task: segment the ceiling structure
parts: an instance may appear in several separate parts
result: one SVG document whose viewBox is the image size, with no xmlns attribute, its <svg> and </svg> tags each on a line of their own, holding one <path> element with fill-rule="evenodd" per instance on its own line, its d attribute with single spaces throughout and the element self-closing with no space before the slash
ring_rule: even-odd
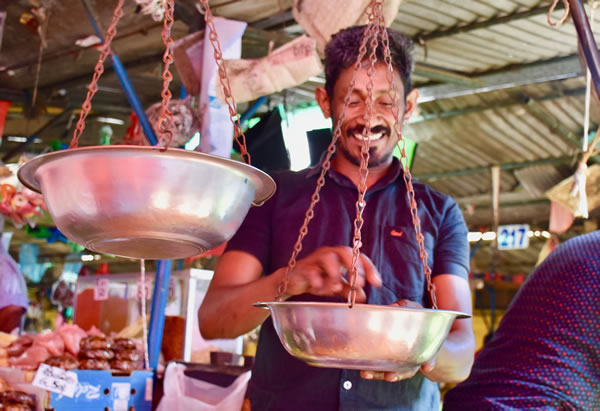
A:
<svg viewBox="0 0 600 411">
<path fill-rule="evenodd" d="M 547 229 L 551 202 L 543 195 L 547 189 L 572 174 L 582 141 L 585 100 L 585 80 L 578 55 L 577 38 L 572 20 L 553 28 L 546 21 L 550 0 L 404 0 L 392 27 L 410 36 L 415 42 L 415 68 L 413 82 L 420 91 L 418 112 L 406 126 L 406 135 L 419 142 L 412 172 L 417 178 L 454 197 L 465 211 L 465 219 L 472 230 L 492 226 L 490 166 L 497 165 L 501 168 L 500 223 L 527 223 L 542 230 Z M 9 140 L 8 136 L 37 136 L 23 151 L 39 154 L 55 139 L 68 143 L 72 134 L 71 109 L 81 106 L 98 54 L 96 47 L 78 47 L 74 42 L 95 33 L 80 0 L 55 1 L 46 35 L 48 46 L 43 52 L 37 101 L 33 108 L 29 107 L 35 82 L 40 40 L 36 32 L 19 23 L 19 15 L 31 8 L 29 0 L 6 1 L 7 21 L 0 56 L 0 98 L 13 100 L 0 149 L 5 161 L 15 161 L 23 147 Z M 161 24 L 138 12 L 134 0 L 125 2 L 125 13 L 113 45 L 125 67 L 142 104 L 146 107 L 160 99 L 163 44 L 160 35 Z M 291 12 L 293 0 L 210 0 L 214 15 L 246 21 L 249 25 L 243 37 L 242 58 L 254 58 L 266 55 L 271 41 L 278 46 L 303 33 L 302 27 L 295 22 Z M 116 136 L 122 136 L 127 128 L 130 106 L 111 65 L 108 61 L 81 145 L 97 145 L 100 117 L 110 116 L 124 121 L 124 125 L 112 125 Z M 204 27 L 203 16 L 199 13 L 194 0 L 176 0 L 174 35 L 175 40 Z M 287 103 L 311 101 L 314 89 L 324 84 L 323 74 L 307 82 L 270 97 L 267 107 L 273 107 L 285 98 Z M 534 239 L 530 251 L 503 254 L 500 263 L 506 272 L 515 273 L 533 265 L 542 243 Z M 101 25 L 109 25 L 116 0 L 90 1 Z M 489 267 L 490 253 L 483 248 L 476 256 L 478 268 Z M 591 130 L 595 130 L 600 120 L 595 102 L 591 111 Z M 181 84 L 174 69 L 175 77 L 171 89 L 177 96 Z M 600 34 L 599 14 L 594 21 L 596 37 Z M 564 10 L 559 6 L 552 17 L 557 20 Z"/>
</svg>

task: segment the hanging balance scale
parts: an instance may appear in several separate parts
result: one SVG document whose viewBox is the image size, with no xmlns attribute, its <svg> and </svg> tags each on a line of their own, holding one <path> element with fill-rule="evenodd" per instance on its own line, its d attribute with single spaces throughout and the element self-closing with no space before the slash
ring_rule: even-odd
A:
<svg viewBox="0 0 600 411">
<path fill-rule="evenodd" d="M 398 100 L 399 88 L 394 79 L 388 36 L 383 15 L 383 0 L 371 0 L 367 9 L 368 23 L 364 32 L 352 79 L 344 101 L 344 108 L 334 130 L 333 137 L 324 160 L 319 178 L 284 277 L 279 285 L 278 296 L 285 295 L 290 272 L 294 269 L 298 253 L 302 250 L 302 241 L 308 231 L 308 225 L 314 214 L 314 208 L 319 200 L 319 193 L 325 182 L 325 176 L 329 169 L 352 93 L 356 84 L 356 75 L 366 61 L 368 79 L 361 152 L 360 180 L 354 225 L 353 252 L 352 264 L 349 273 L 348 303 L 304 302 L 286 301 L 260 302 L 253 304 L 257 307 L 269 309 L 276 332 L 287 352 L 313 366 L 348 369 L 401 372 L 410 370 L 415 371 L 423 364 L 429 361 L 437 354 L 448 334 L 454 320 L 458 318 L 470 318 L 469 314 L 438 309 L 418 214 L 416 200 L 402 136 Z M 364 197 L 367 187 L 369 144 L 373 105 L 373 78 L 377 61 L 376 50 L 380 41 L 383 47 L 391 100 L 395 120 L 394 129 L 399 138 L 398 144 L 401 152 L 404 179 L 413 223 L 428 290 L 433 308 L 409 308 L 356 303 L 356 283 L 361 243 L 362 214 L 366 204 Z"/>
<path fill-rule="evenodd" d="M 91 100 L 98 89 L 97 83 L 104 69 L 103 64 L 110 52 L 110 44 L 116 33 L 116 26 L 123 14 L 122 7 L 125 0 L 118 0 L 81 112 L 69 149 L 41 155 L 29 161 L 19 170 L 18 177 L 25 186 L 42 193 L 54 223 L 67 238 L 97 252 L 142 259 L 177 259 L 200 254 L 229 240 L 238 229 L 252 204 L 261 205 L 275 192 L 275 183 L 267 174 L 251 166 L 240 122 L 224 69 L 221 50 L 211 15 L 205 0 L 207 26 L 225 95 L 244 163 L 198 152 L 169 148 L 172 137 L 173 116 L 169 110 L 171 73 L 168 68 L 173 61 L 171 31 L 173 22 L 174 0 L 164 0 L 165 13 L 162 37 L 165 44 L 161 114 L 154 129 L 160 134 L 159 147 L 129 146 L 100 146 L 77 148 L 79 139 L 85 127 L 85 120 L 91 109 Z"/>
</svg>

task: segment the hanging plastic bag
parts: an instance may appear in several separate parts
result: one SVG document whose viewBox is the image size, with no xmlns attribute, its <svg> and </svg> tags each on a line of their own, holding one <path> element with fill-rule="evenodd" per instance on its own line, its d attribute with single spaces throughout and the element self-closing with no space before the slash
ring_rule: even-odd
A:
<svg viewBox="0 0 600 411">
<path fill-rule="evenodd" d="M 251 375 L 250 370 L 240 375 L 233 383 L 226 387 L 222 387 L 208 382 L 188 377 L 184 373 L 186 366 L 176 363 L 170 363 L 166 369 L 164 381 L 164 395 L 158 406 L 157 411 L 187 410 L 204 411 L 236 411 L 241 410 L 248 382 Z"/>
</svg>

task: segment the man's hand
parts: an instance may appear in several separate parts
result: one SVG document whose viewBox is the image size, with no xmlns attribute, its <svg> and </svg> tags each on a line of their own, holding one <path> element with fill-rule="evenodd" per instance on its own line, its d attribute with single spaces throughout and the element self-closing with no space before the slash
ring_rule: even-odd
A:
<svg viewBox="0 0 600 411">
<path fill-rule="evenodd" d="M 321 247 L 306 257 L 297 261 L 296 265 L 290 273 L 285 298 L 295 295 L 307 293 L 322 296 L 347 296 L 350 288 L 349 278 L 345 278 L 344 273 L 350 271 L 352 263 L 352 248 L 348 247 L 338 246 L 336 247 Z M 358 274 L 355 285 L 357 293 L 356 302 L 366 302 L 366 295 L 363 288 L 367 282 L 376 287 L 380 287 L 382 283 L 381 276 L 369 258 L 362 253 L 357 263 Z"/>
<path fill-rule="evenodd" d="M 433 370 L 435 363 L 435 357 L 428 362 L 424 363 L 421 367 L 417 367 L 411 370 L 399 373 L 397 372 L 369 371 L 361 371 L 361 377 L 370 380 L 384 380 L 390 382 L 397 382 L 403 380 L 412 378 L 418 371 L 422 371 L 425 374 Z M 404 299 L 391 304 L 391 306 L 414 308 L 423 308 L 420 303 Z"/>
</svg>

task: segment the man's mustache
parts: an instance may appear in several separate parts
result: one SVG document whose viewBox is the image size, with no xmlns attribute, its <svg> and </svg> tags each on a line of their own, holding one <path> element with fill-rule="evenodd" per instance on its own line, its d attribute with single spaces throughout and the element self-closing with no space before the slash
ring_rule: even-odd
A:
<svg viewBox="0 0 600 411">
<path fill-rule="evenodd" d="M 356 125 L 358 126 L 351 127 L 347 129 L 347 135 L 350 136 L 359 135 L 363 135 L 365 128 L 365 126 L 361 125 Z M 382 125 L 378 125 L 370 129 L 370 133 L 368 134 L 377 134 L 381 133 L 383 134 L 390 135 L 391 131 L 388 127 Z"/>
</svg>

